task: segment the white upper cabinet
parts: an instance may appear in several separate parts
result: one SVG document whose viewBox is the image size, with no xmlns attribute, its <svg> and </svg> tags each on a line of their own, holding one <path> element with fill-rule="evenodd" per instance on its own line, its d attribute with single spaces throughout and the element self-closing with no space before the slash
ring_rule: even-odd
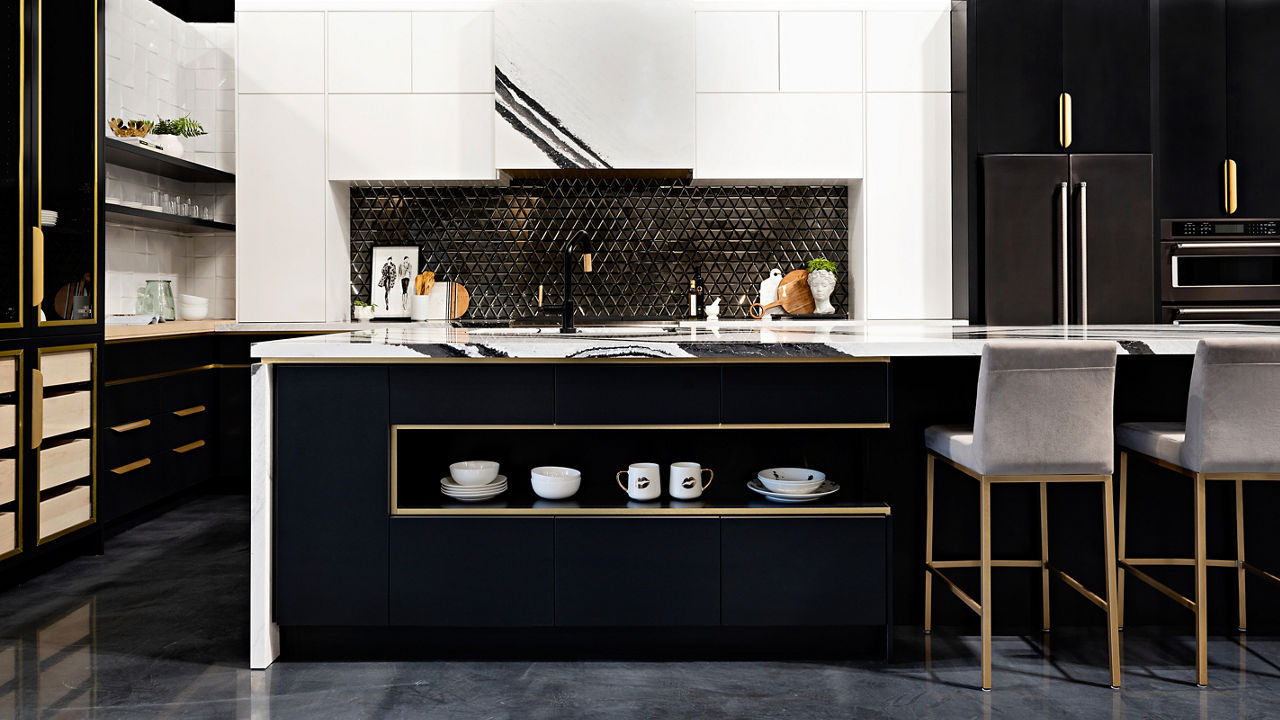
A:
<svg viewBox="0 0 1280 720">
<path fill-rule="evenodd" d="M 863 88 L 863 18 L 860 12 L 781 12 L 779 23 L 778 43 L 780 47 L 779 69 L 780 89 L 784 92 L 861 92 Z"/>
<path fill-rule="evenodd" d="M 857 94 L 806 94 L 766 93 L 726 94 L 699 94 L 697 100 L 697 155 L 693 174 L 699 179 L 835 179 L 858 178 L 862 176 L 863 95 Z"/>
<path fill-rule="evenodd" d="M 948 12 L 868 12 L 866 16 L 867 60 L 867 90 L 871 92 L 883 91 L 950 92 L 950 17 Z"/>
<path fill-rule="evenodd" d="M 779 17 L 777 12 L 696 12 L 696 92 L 773 92 L 779 90 Z"/>
<path fill-rule="evenodd" d="M 333 93 L 384 93 L 409 92 L 413 90 L 412 71 L 412 37 L 411 14 L 400 12 L 330 12 L 328 18 L 328 92 Z"/>
<path fill-rule="evenodd" d="M 950 138 L 951 134 L 950 95 L 945 93 L 875 93 L 866 95 L 867 108 L 866 247 L 866 317 L 872 319 L 952 318 L 952 243 Z"/>
<path fill-rule="evenodd" d="M 360 180 L 492 180 L 496 178 L 493 151 L 493 97 L 485 94 L 375 94 L 371 95 L 331 95 L 328 100 L 329 180 Z"/>
<path fill-rule="evenodd" d="M 321 12 L 238 12 L 236 16 L 237 44 L 238 92 L 242 94 L 253 93 L 323 93 L 325 89 L 325 14 Z"/>
<path fill-rule="evenodd" d="M 417 93 L 494 93 L 493 27 L 493 12 L 415 12 L 412 16 L 412 90 Z"/>
</svg>

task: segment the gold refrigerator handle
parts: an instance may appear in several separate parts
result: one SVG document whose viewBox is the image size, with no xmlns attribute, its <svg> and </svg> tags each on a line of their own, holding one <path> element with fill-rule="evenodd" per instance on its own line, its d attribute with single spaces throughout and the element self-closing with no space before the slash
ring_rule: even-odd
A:
<svg viewBox="0 0 1280 720">
<path fill-rule="evenodd" d="M 31 399 L 32 406 L 31 449 L 40 449 L 43 433 L 44 378 L 42 372 L 38 369 L 32 369 L 32 382 Z"/>
<path fill-rule="evenodd" d="M 1223 181 L 1224 187 L 1224 207 L 1225 213 L 1229 215 L 1235 213 L 1238 207 L 1237 184 L 1237 165 L 1234 160 L 1228 159 L 1224 163 L 1223 169 L 1224 175 Z"/>
<path fill-rule="evenodd" d="M 33 306 L 40 306 L 44 298 L 44 260 L 45 254 L 43 230 L 37 225 L 33 230 L 33 271 L 32 300 Z"/>
<path fill-rule="evenodd" d="M 1060 106 L 1059 119 L 1059 142 L 1061 147 L 1066 148 L 1070 146 L 1072 141 L 1072 100 L 1070 94 L 1065 92 L 1060 94 L 1059 102 Z"/>
</svg>

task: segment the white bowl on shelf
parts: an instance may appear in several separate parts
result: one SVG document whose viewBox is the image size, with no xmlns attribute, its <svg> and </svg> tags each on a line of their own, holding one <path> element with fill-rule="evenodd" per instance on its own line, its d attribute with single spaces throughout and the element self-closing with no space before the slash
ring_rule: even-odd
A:
<svg viewBox="0 0 1280 720">
<path fill-rule="evenodd" d="M 571 468 L 551 466 L 541 466 L 533 469 L 531 473 L 531 482 L 534 492 L 540 497 L 550 500 L 557 500 L 571 497 L 579 490 L 581 482 L 581 472 Z"/>
<path fill-rule="evenodd" d="M 475 460 L 452 463 L 449 467 L 451 478 L 461 486 L 480 486 L 488 484 L 497 477 L 499 469 L 499 463 L 495 461 Z"/>
<path fill-rule="evenodd" d="M 191 321 L 195 321 L 207 319 L 209 312 L 208 305 L 200 306 L 195 306 L 183 304 L 180 307 L 180 315 L 183 320 Z"/>
<path fill-rule="evenodd" d="M 777 493 L 792 494 L 805 494 L 813 491 L 820 486 L 826 479 L 825 473 L 813 469 L 780 467 L 766 469 L 759 472 L 757 477 L 767 490 Z"/>
</svg>

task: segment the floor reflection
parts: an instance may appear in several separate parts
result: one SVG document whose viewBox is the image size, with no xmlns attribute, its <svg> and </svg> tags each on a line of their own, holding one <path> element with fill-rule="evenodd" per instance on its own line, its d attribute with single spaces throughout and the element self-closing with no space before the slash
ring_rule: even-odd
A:
<svg viewBox="0 0 1280 720">
<path fill-rule="evenodd" d="M 1194 687 L 1194 645 L 1188 635 L 1130 628 L 1124 632 L 1125 688 L 1117 692 L 1108 687 L 1106 633 L 1099 627 L 993 638 L 993 692 L 979 692 L 978 639 L 972 628 L 939 630 L 929 637 L 916 628 L 898 628 L 894 663 L 887 667 L 877 662 L 580 662 L 468 661 L 313 663 L 282 662 L 263 672 L 247 671 L 247 502 L 240 498 L 203 498 L 108 541 L 107 556 L 81 558 L 20 587 L 0 592 L 0 718 L 249 718 L 255 720 L 347 718 L 493 718 L 513 720 L 579 718 L 937 718 L 1231 719 L 1272 717 L 1280 703 L 1280 637 L 1214 636 L 1210 643 L 1210 688 Z"/>
</svg>

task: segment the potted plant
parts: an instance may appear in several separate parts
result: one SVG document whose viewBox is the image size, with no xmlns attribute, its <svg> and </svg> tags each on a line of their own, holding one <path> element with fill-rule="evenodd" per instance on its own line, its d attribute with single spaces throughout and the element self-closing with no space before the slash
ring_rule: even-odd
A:
<svg viewBox="0 0 1280 720">
<path fill-rule="evenodd" d="M 355 300 L 353 303 L 353 320 L 362 322 L 372 320 L 374 316 L 374 306 L 361 300 Z"/>
<path fill-rule="evenodd" d="M 159 119 L 151 133 L 156 136 L 155 141 L 163 152 L 175 157 L 181 157 L 184 151 L 182 138 L 192 138 L 202 136 L 207 134 L 200 123 L 190 118 L 189 114 L 180 118 L 174 119 Z"/>
<path fill-rule="evenodd" d="M 819 257 L 809 261 L 807 265 L 808 274 L 807 281 L 815 303 L 814 314 L 833 314 L 835 309 L 829 300 L 836 286 L 836 264 L 823 257 Z"/>
</svg>

